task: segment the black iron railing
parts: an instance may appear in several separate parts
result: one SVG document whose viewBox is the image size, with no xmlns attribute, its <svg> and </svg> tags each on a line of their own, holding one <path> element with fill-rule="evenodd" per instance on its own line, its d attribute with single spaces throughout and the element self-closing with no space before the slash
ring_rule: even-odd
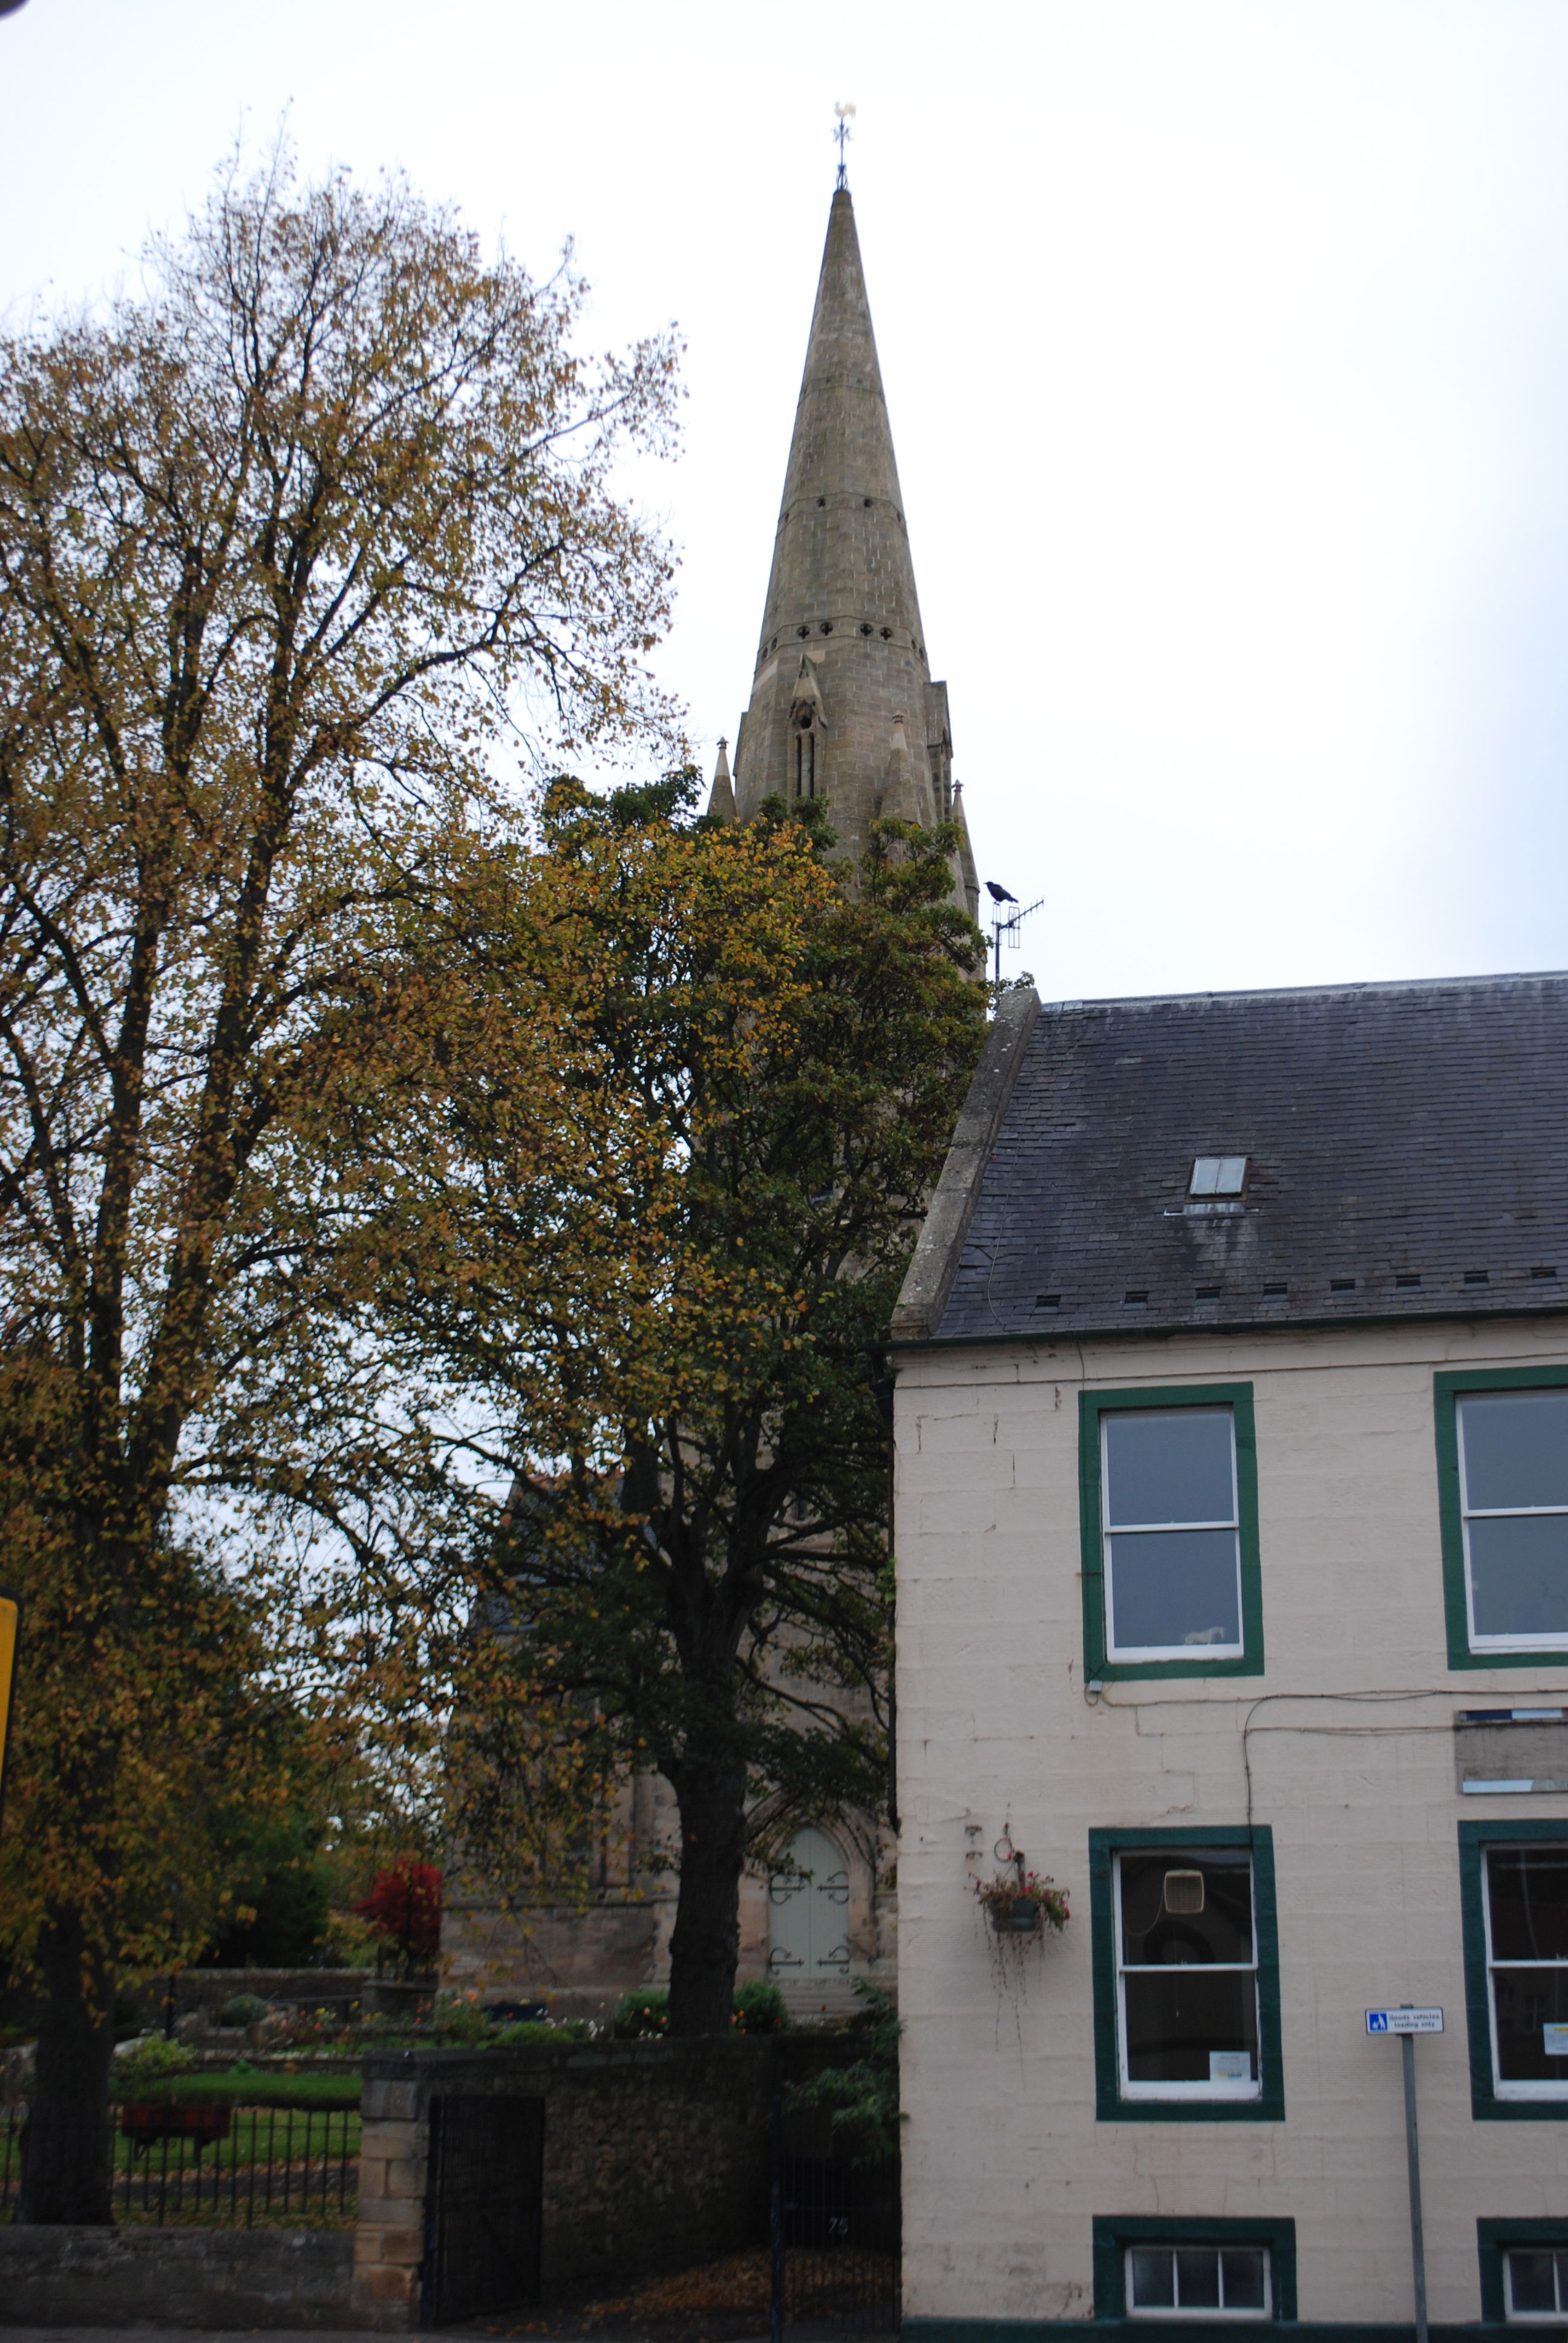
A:
<svg viewBox="0 0 1568 2343">
<path fill-rule="evenodd" d="M 112 2202 L 115 2220 L 133 2225 L 339 2227 L 351 2226 L 357 2211 L 360 2119 L 357 2109 L 295 2108 L 148 2100 L 111 2109 Z M 25 2104 L 0 2104 L 0 2222 L 14 2219 L 18 2204 L 29 2110 Z"/>
</svg>

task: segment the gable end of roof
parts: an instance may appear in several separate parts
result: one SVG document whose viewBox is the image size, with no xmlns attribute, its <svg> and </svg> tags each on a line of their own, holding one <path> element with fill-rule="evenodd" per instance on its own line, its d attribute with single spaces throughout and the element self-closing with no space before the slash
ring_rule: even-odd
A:
<svg viewBox="0 0 1568 2343">
<path fill-rule="evenodd" d="M 1000 1001 L 891 1319 L 891 1335 L 896 1342 L 929 1341 L 940 1325 L 953 1286 L 990 1154 L 1008 1109 L 1040 1011 L 1039 995 L 1030 987 L 1006 992 Z"/>
</svg>

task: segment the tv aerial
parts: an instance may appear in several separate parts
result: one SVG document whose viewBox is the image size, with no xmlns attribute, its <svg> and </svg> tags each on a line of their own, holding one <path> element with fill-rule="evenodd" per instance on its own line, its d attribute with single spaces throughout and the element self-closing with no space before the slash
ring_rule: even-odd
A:
<svg viewBox="0 0 1568 2343">
<path fill-rule="evenodd" d="M 1020 906 L 1017 897 L 997 881 L 987 880 L 984 883 L 992 903 L 991 922 L 995 984 L 1000 985 L 1000 954 L 1003 937 L 1009 939 L 1010 949 L 1020 949 L 1021 922 L 1044 906 L 1045 899 L 1041 898 L 1028 906 Z"/>
</svg>

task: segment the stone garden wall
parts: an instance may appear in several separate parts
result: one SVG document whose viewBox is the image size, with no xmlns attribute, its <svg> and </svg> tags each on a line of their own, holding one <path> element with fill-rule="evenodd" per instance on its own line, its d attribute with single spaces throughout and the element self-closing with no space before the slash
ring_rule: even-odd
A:
<svg viewBox="0 0 1568 2343">
<path fill-rule="evenodd" d="M 206 2328 L 339 2329 L 361 2322 L 350 2300 L 353 2239 L 347 2232 L 262 2229 L 38 2227 L 0 2226 L 0 2326 L 121 2328 L 142 2324 Z"/>
<path fill-rule="evenodd" d="M 546 2297 L 589 2278 L 607 2288 L 733 2253 L 766 2240 L 772 2107 L 782 2083 L 855 2054 L 840 2038 L 788 2036 L 700 2041 L 639 2041 L 593 2046 L 531 2046 L 513 2050 L 385 2053 L 366 2057 L 358 2224 L 355 2248 L 355 2304 L 359 2317 L 391 2328 L 417 2324 L 430 2100 L 438 2093 L 497 2095 L 543 2100 L 545 2107 L 542 2281 Z"/>
<path fill-rule="evenodd" d="M 438 2093 L 509 2097 L 544 2101 L 542 2289 L 547 2298 L 589 2281 L 606 2292 L 766 2241 L 773 2104 L 784 2085 L 854 2056 L 860 2046 L 843 2037 L 796 2034 L 775 2037 L 527 2046 L 517 2049 L 387 2052 L 365 2057 L 357 2224 L 356 2231 L 0 2226 L 0 2326 L 122 2327 L 143 2323 L 206 2328 L 410 2328 L 418 2323 L 430 2103 Z"/>
</svg>

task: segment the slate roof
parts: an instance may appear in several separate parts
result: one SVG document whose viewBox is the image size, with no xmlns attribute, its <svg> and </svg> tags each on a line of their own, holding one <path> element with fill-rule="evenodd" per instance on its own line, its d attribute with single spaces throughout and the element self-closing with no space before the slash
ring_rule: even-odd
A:
<svg viewBox="0 0 1568 2343">
<path fill-rule="evenodd" d="M 1552 974 L 1063 1003 L 1040 1008 L 983 1169 L 963 1251 L 937 1330 L 937 1339 L 1524 1312 L 1563 1310 L 1568 1281 L 1568 974 Z M 1246 1192 L 1236 1202 L 1197 1208 L 1187 1191 L 1198 1155 L 1246 1155 Z"/>
</svg>

